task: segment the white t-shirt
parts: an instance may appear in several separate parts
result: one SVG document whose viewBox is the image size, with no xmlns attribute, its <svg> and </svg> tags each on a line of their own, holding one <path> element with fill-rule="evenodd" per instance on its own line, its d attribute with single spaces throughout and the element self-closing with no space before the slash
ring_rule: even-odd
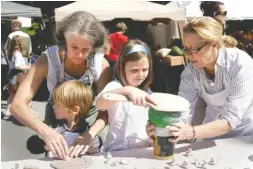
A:
<svg viewBox="0 0 253 169">
<path fill-rule="evenodd" d="M 137 106 L 130 102 L 117 102 L 108 110 L 109 132 L 105 141 L 103 145 L 105 151 L 117 151 L 127 149 L 132 149 L 146 147 L 150 146 L 151 144 L 146 133 L 146 126 L 148 118 L 148 108 L 141 106 Z M 107 92 L 114 89 L 123 87 L 118 80 L 114 80 L 108 84 L 100 94 Z M 151 94 L 151 92 L 149 89 L 148 93 Z"/>
<path fill-rule="evenodd" d="M 23 57 L 22 53 L 19 51 L 14 51 L 12 57 L 11 62 L 9 59 L 9 66 L 10 70 L 15 68 L 16 67 L 24 67 L 28 66 L 28 63 L 27 58 Z"/>
</svg>

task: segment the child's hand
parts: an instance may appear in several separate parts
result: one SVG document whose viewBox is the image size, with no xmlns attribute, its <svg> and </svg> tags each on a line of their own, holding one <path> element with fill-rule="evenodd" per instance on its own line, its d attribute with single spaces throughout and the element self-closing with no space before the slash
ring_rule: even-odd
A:
<svg viewBox="0 0 253 169">
<path fill-rule="evenodd" d="M 157 105 L 155 102 L 146 92 L 139 89 L 131 86 L 127 86 L 126 89 L 126 95 L 130 98 L 134 105 L 143 106 L 147 106 L 147 102 L 152 104 Z"/>
<path fill-rule="evenodd" d="M 44 149 L 47 151 L 51 151 L 49 147 L 46 145 L 45 144 Z"/>
<path fill-rule="evenodd" d="M 155 129 L 154 125 L 151 124 L 150 121 L 148 121 L 146 127 L 146 132 L 150 139 L 154 139 L 155 133 Z"/>
<path fill-rule="evenodd" d="M 87 130 L 84 134 L 77 137 L 71 146 L 69 150 L 69 156 L 72 158 L 76 157 L 80 154 L 85 154 L 87 152 L 90 147 L 90 145 L 92 141 L 92 137 Z"/>
</svg>

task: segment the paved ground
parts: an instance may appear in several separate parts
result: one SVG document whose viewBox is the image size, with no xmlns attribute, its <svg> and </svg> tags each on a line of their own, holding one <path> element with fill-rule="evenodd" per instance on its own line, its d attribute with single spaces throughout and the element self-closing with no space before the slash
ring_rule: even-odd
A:
<svg viewBox="0 0 253 169">
<path fill-rule="evenodd" d="M 29 137 L 35 133 L 34 131 L 28 128 L 21 125 L 16 121 L 11 121 L 1 120 L 1 161 L 19 160 L 23 159 L 44 157 L 44 154 L 38 155 L 34 155 L 29 152 L 26 148 L 26 142 Z M 40 101 L 42 102 L 33 101 L 32 103 L 32 107 L 34 111 L 39 112 L 41 120 L 45 120 L 42 118 L 44 118 L 45 106 L 46 102 Z M 6 101 L 1 100 L 1 111 L 3 111 L 6 107 Z"/>
</svg>

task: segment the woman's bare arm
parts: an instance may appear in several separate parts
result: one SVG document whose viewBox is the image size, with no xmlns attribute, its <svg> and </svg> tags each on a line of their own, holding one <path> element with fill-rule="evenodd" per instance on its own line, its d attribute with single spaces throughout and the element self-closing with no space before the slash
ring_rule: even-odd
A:
<svg viewBox="0 0 253 169">
<path fill-rule="evenodd" d="M 46 125 L 37 118 L 36 118 L 29 107 L 29 103 L 32 99 L 36 93 L 42 83 L 42 81 L 46 78 L 48 70 L 48 64 L 47 59 L 45 55 L 41 55 L 38 59 L 34 65 L 32 65 L 26 77 L 22 83 L 21 83 L 17 92 L 14 98 L 11 108 L 12 115 L 25 125 L 34 130 L 40 134 L 42 133 L 40 133 L 42 129 L 40 129 L 46 126 Z"/>
<path fill-rule="evenodd" d="M 48 65 L 47 56 L 43 55 L 38 58 L 34 66 L 32 65 L 26 77 L 19 87 L 17 92 L 14 98 L 11 108 L 12 115 L 25 125 L 37 132 L 43 139 L 52 152 L 56 154 L 62 159 L 67 159 L 68 151 L 68 146 L 65 140 L 62 135 L 61 135 L 44 123 L 34 115 L 29 107 L 29 103 L 32 99 L 36 93 L 43 81 L 46 77 L 48 72 Z"/>
</svg>

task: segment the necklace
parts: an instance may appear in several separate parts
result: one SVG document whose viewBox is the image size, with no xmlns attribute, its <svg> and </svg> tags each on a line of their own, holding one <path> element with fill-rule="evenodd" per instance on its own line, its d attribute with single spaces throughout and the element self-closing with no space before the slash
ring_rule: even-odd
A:
<svg viewBox="0 0 253 169">
<path fill-rule="evenodd" d="M 209 83 L 209 84 L 212 88 L 214 85 L 214 80 L 211 80 Z M 208 78 L 208 80 L 209 80 L 209 79 Z"/>
<path fill-rule="evenodd" d="M 210 86 L 213 87 L 214 85 L 215 78 L 215 74 L 208 73 L 208 72 L 204 67 L 204 71 L 205 73 Z"/>
</svg>

